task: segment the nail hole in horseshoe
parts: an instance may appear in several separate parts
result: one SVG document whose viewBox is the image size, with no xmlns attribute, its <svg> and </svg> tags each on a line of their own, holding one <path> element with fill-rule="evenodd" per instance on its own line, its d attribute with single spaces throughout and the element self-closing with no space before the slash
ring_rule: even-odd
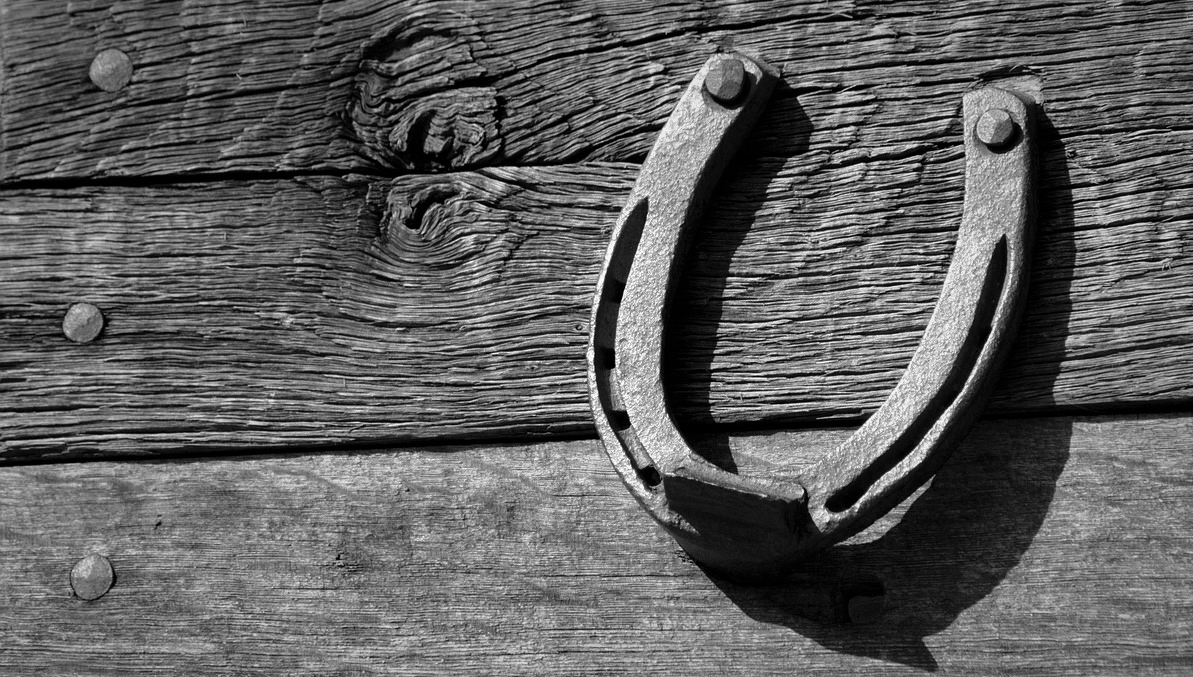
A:
<svg viewBox="0 0 1193 677">
<path fill-rule="evenodd" d="M 621 300 L 632 261 L 638 247 L 648 214 L 648 199 L 641 199 L 624 221 L 614 251 L 607 268 L 601 302 L 594 320 L 594 334 L 615 341 L 615 331 Z M 595 363 L 599 370 L 598 377 L 604 408 L 609 411 L 609 371 L 616 366 L 615 348 L 597 345 Z"/>
<path fill-rule="evenodd" d="M 661 484 L 661 476 L 654 465 L 653 460 L 642 444 L 630 422 L 628 415 L 624 412 L 610 412 L 611 421 L 614 413 L 620 414 L 617 420 L 625 422 L 625 428 L 616 431 L 617 436 L 623 447 L 638 477 L 649 487 L 653 488 Z"/>
<path fill-rule="evenodd" d="M 1006 280 L 1008 263 L 1006 239 L 1004 235 L 996 244 L 987 267 L 987 273 L 977 305 L 976 316 L 959 350 L 958 356 L 942 387 L 932 400 L 898 439 L 851 482 L 831 496 L 824 504 L 827 510 L 837 513 L 850 509 L 866 494 L 876 482 L 910 454 L 940 417 L 960 393 L 971 373 L 988 339 Z"/>
<path fill-rule="evenodd" d="M 615 329 L 627 278 L 646 223 L 649 210 L 648 199 L 643 198 L 637 203 L 622 223 L 614 249 L 608 263 L 600 305 L 594 319 L 596 336 L 608 337 L 615 342 Z M 614 406 L 614 385 L 611 381 L 617 363 L 615 347 L 597 345 L 595 349 L 594 365 L 597 369 L 597 381 L 602 407 L 610 426 L 614 431 L 639 478 L 649 487 L 657 487 L 661 482 L 661 476 L 649 455 L 638 439 L 627 413 Z"/>
<path fill-rule="evenodd" d="M 609 282 L 615 281 L 620 288 L 617 292 L 618 300 L 624 288 L 647 220 L 649 209 L 649 198 L 643 198 L 635 206 L 624 221 L 614 250 L 608 264 L 606 283 L 606 293 L 611 293 Z"/>
</svg>

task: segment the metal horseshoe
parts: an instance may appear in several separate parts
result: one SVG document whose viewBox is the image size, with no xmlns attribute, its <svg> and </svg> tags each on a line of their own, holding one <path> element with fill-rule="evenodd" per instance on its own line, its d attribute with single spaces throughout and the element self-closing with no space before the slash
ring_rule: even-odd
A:
<svg viewBox="0 0 1193 677">
<path fill-rule="evenodd" d="M 963 96 L 965 175 L 964 213 L 943 290 L 910 365 L 881 407 L 841 446 L 788 482 L 743 476 L 720 469 L 693 452 L 673 422 L 664 386 L 662 350 L 668 307 L 687 240 L 707 195 L 763 108 L 778 78 L 776 71 L 758 59 L 740 55 L 715 55 L 706 63 L 684 93 L 651 150 L 613 230 L 593 305 L 587 360 L 590 396 L 597 429 L 612 463 L 633 495 L 694 559 L 713 570 L 741 579 L 764 579 L 782 575 L 801 560 L 864 529 L 912 493 L 938 469 L 978 415 L 1011 344 L 1023 307 L 1034 226 L 1035 143 L 1032 102 L 1008 90 L 988 86 Z"/>
</svg>

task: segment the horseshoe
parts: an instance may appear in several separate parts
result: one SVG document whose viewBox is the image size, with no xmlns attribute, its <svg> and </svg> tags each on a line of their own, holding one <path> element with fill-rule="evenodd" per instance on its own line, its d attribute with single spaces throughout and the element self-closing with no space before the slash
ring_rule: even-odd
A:
<svg viewBox="0 0 1193 677">
<path fill-rule="evenodd" d="M 767 579 L 783 575 L 803 559 L 868 527 L 932 476 L 964 436 L 986 400 L 999 367 L 1005 359 L 1022 312 L 1034 224 L 1035 139 L 1032 102 L 1011 91 L 989 86 L 963 95 L 964 148 L 966 160 L 964 213 L 941 295 L 910 364 L 882 406 L 841 446 L 788 482 L 728 473 L 693 453 L 673 421 L 664 387 L 662 349 L 668 307 L 688 237 L 710 190 L 765 105 L 779 76 L 774 69 L 754 57 L 721 54 L 711 57 L 685 91 L 651 149 L 614 228 L 593 303 L 587 359 L 590 398 L 599 435 L 614 466 L 635 498 L 695 560 L 714 572 L 740 579 Z"/>
</svg>

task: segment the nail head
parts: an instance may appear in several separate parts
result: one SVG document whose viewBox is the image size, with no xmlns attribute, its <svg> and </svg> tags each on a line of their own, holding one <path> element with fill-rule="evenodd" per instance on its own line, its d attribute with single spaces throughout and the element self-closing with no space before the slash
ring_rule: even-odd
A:
<svg viewBox="0 0 1193 677">
<path fill-rule="evenodd" d="M 88 343 L 95 339 L 100 333 L 104 326 L 104 318 L 101 310 L 93 304 L 87 303 L 74 303 L 68 310 L 63 320 L 62 326 L 63 332 L 68 339 L 80 343 Z"/>
<path fill-rule="evenodd" d="M 126 86 L 131 79 L 133 71 L 133 65 L 130 58 L 121 50 L 109 48 L 102 51 L 94 57 L 90 66 L 89 75 L 91 82 L 101 89 L 108 92 L 115 92 Z"/>
<path fill-rule="evenodd" d="M 978 139 L 987 146 L 991 148 L 1000 148 L 1010 143 L 1014 138 L 1017 130 L 1017 126 L 1009 112 L 995 107 L 983 113 L 977 122 L 975 131 Z"/>
<path fill-rule="evenodd" d="M 704 83 L 706 90 L 713 99 L 724 105 L 733 104 L 742 98 L 748 86 L 744 64 L 738 58 L 726 58 L 719 61 L 710 68 Z"/>
<path fill-rule="evenodd" d="M 114 572 L 109 561 L 105 557 L 93 553 L 79 561 L 72 569 L 70 575 L 70 582 L 75 595 L 84 600 L 90 601 L 100 598 L 109 591 L 114 580 Z"/>
</svg>

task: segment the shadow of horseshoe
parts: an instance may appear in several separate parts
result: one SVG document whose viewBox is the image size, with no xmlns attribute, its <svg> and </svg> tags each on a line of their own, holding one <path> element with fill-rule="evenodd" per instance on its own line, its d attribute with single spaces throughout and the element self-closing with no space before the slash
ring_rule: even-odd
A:
<svg viewBox="0 0 1193 677">
<path fill-rule="evenodd" d="M 980 422 L 925 489 L 903 506 L 907 510 L 885 534 L 864 543 L 867 533 L 805 561 L 782 583 L 764 586 L 739 585 L 707 572 L 716 586 L 752 620 L 784 626 L 836 652 L 889 661 L 935 672 L 939 666 L 923 639 L 947 629 L 961 614 L 991 593 L 1021 560 L 1044 521 L 1069 454 L 1070 420 L 1036 420 L 1029 434 L 1010 420 Z M 1039 226 L 1036 261 L 1048 261 L 1048 271 L 1035 267 L 1029 287 L 1028 314 L 1012 355 L 1062 355 L 1071 309 L 1069 291 L 1076 259 L 1071 194 L 1064 146 L 1056 129 L 1039 109 L 1040 177 Z M 739 176 L 734 193 L 742 219 L 717 221 L 717 229 L 700 237 L 716 241 L 701 250 L 716 254 L 701 261 L 700 278 L 720 281 L 715 288 L 698 288 L 700 296 L 711 300 L 702 315 L 711 321 L 683 323 L 684 348 L 670 354 L 681 353 L 685 372 L 710 372 L 723 305 L 722 297 L 733 254 L 745 238 L 753 215 L 763 207 L 766 187 L 778 172 L 773 166 L 735 165 L 730 172 Z M 679 408 L 686 416 L 683 427 L 691 440 L 701 440 L 700 453 L 727 470 L 736 468 L 725 427 L 712 427 L 711 397 L 686 397 Z M 1046 383 L 1055 381 L 1061 367 L 1058 359 L 1044 363 Z M 805 115 L 794 127 L 805 139 L 811 128 Z M 791 125 L 789 108 L 783 115 L 782 125 Z M 759 129 L 776 122 L 764 117 Z"/>
</svg>

